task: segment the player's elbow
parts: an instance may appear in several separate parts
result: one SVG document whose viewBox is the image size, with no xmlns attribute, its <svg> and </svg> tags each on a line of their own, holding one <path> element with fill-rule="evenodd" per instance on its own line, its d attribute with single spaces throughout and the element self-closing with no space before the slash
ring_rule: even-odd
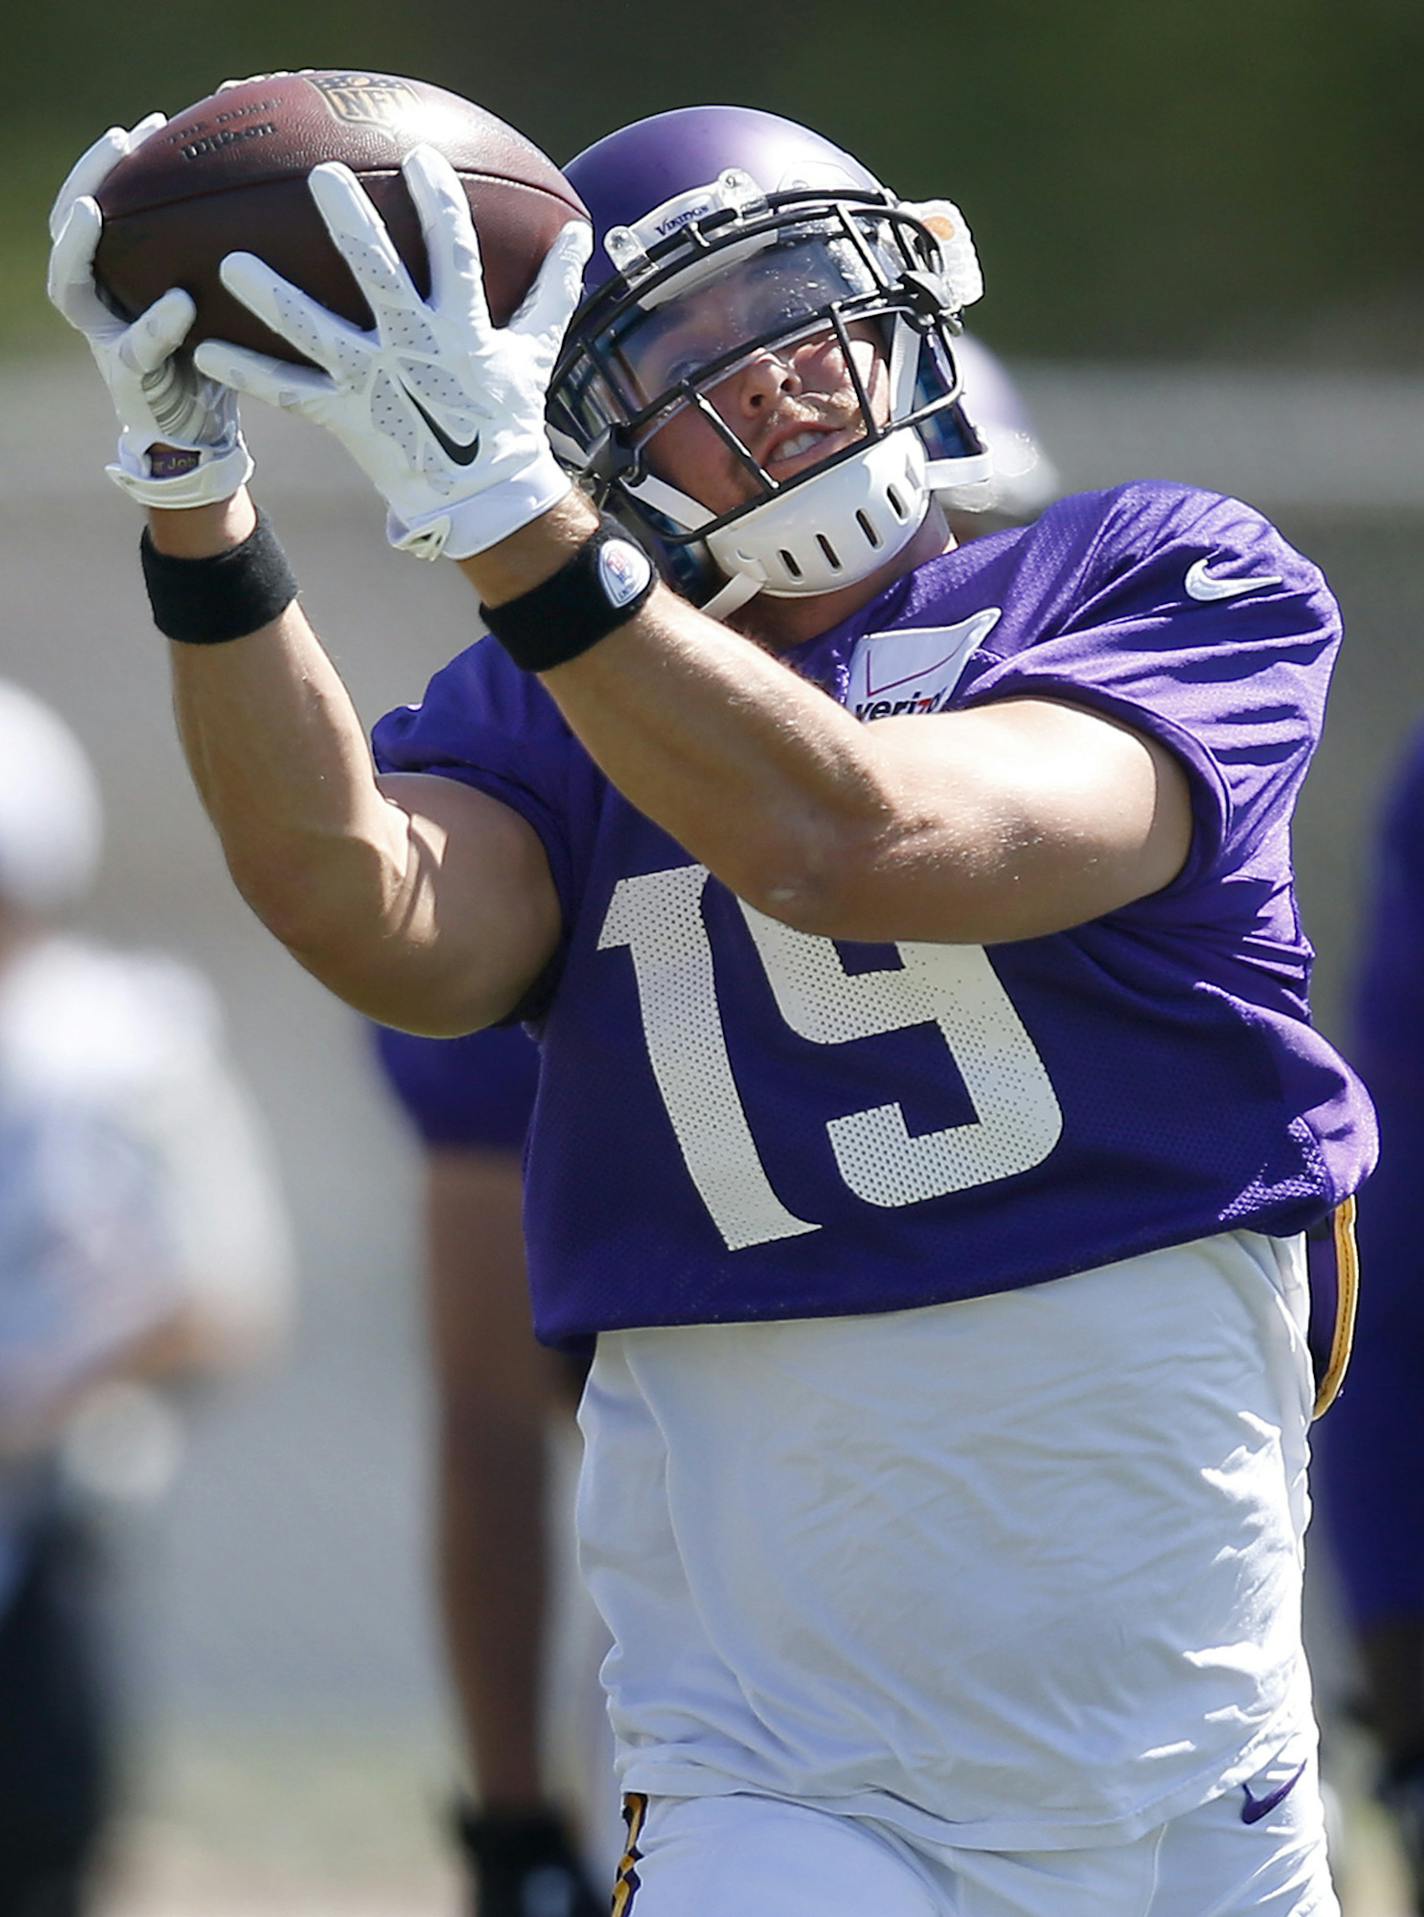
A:
<svg viewBox="0 0 1424 1917">
<path fill-rule="evenodd" d="M 821 932 L 826 920 L 826 905 L 818 893 L 793 876 L 782 875 L 761 886 L 738 887 L 738 896 L 749 906 L 766 916 L 799 932 Z"/>
<path fill-rule="evenodd" d="M 357 902 L 370 891 L 376 877 L 374 869 L 363 884 L 358 875 L 343 869 L 339 881 L 334 878 L 329 860 L 268 854 L 249 859 L 227 848 L 227 862 L 230 875 L 241 897 L 272 935 L 312 970 L 325 954 L 349 953 L 360 918 Z"/>
<path fill-rule="evenodd" d="M 1025 936 L 1036 927 L 1024 927 L 1025 889 L 1006 860 L 992 857 L 992 849 L 916 821 L 878 818 L 845 823 L 823 832 L 778 863 L 765 863 L 754 885 L 738 895 L 776 921 L 807 935 L 859 943 L 882 943 L 909 940 L 977 944 Z"/>
<path fill-rule="evenodd" d="M 821 936 L 852 936 L 843 929 L 854 914 L 868 855 L 862 831 L 820 821 L 773 835 L 742 853 L 742 869 L 732 887 L 747 904 L 791 929 Z"/>
<path fill-rule="evenodd" d="M 401 963 L 400 941 L 387 930 L 397 918 L 377 857 L 361 860 L 359 853 L 338 863 L 277 855 L 251 862 L 229 856 L 229 871 L 239 894 L 267 930 L 308 973 L 344 1002 L 379 1022 L 406 1025 L 400 991 L 392 992 L 392 981 L 400 982 L 407 968 Z"/>
</svg>

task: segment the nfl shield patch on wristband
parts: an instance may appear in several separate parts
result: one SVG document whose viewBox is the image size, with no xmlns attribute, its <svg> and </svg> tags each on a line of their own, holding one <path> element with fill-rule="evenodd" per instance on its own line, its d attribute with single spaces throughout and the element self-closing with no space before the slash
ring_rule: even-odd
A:
<svg viewBox="0 0 1424 1917">
<path fill-rule="evenodd" d="M 601 545 L 598 552 L 598 577 L 604 593 L 612 607 L 620 609 L 635 600 L 650 583 L 653 569 L 650 560 L 642 550 L 627 540 L 614 538 Z"/>
</svg>

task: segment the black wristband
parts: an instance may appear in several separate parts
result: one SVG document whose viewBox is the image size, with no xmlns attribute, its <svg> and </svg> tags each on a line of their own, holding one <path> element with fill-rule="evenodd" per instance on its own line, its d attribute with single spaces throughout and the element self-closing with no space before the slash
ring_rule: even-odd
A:
<svg viewBox="0 0 1424 1917">
<path fill-rule="evenodd" d="M 649 559 L 618 522 L 605 515 L 599 528 L 560 570 L 534 589 L 496 607 L 480 606 L 488 629 L 520 667 L 536 674 L 576 658 L 634 616 L 653 590 L 658 578 Z"/>
<path fill-rule="evenodd" d="M 142 568 L 155 624 L 169 639 L 192 644 L 220 644 L 243 637 L 274 621 L 297 598 L 297 581 L 267 517 L 259 510 L 255 529 L 241 544 L 213 556 L 186 559 L 157 551 L 146 528 L 141 539 Z"/>
</svg>

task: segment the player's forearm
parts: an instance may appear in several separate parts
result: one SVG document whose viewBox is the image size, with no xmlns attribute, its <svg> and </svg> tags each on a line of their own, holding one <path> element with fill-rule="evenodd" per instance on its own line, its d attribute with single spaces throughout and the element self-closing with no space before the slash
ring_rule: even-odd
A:
<svg viewBox="0 0 1424 1917">
<path fill-rule="evenodd" d="M 847 845 L 872 842 L 891 821 L 892 809 L 880 765 L 863 729 L 820 691 L 759 647 L 660 588 L 633 620 L 577 658 L 542 675 L 544 683 L 584 745 L 617 788 L 743 898 L 790 922 L 815 920 L 844 867 Z M 571 501 L 490 554 L 463 564 L 487 604 L 533 589 L 575 551 L 594 523 L 587 504 Z"/>
<path fill-rule="evenodd" d="M 219 645 L 170 644 L 176 718 L 192 776 L 220 838 L 233 878 L 250 905 L 279 938 L 319 971 L 321 949 L 382 921 L 404 859 L 403 817 L 381 797 L 361 724 L 344 686 L 296 603 L 271 624 L 241 639 Z M 239 543 L 253 527 L 252 508 L 244 493 L 218 507 L 151 515 L 151 535 L 157 549 L 184 558 L 204 557 Z"/>
<path fill-rule="evenodd" d="M 829 906 L 853 847 L 868 845 L 893 828 L 893 806 L 859 726 L 824 694 L 749 641 L 695 613 L 670 593 L 658 593 L 638 619 L 583 656 L 545 675 L 545 683 L 576 733 L 618 789 L 744 899 L 788 923 L 816 924 Z"/>
<path fill-rule="evenodd" d="M 744 900 L 797 930 L 856 940 L 910 939 L 986 944 L 1046 935 L 1109 913 L 1168 884 L 1182 868 L 1192 839 L 1192 805 L 1184 771 L 1165 747 L 1110 719 L 1053 699 L 1004 701 L 947 715 L 891 717 L 866 726 L 778 658 L 659 589 L 623 627 L 541 676 L 573 729 L 617 788 Z M 525 592 L 537 585 L 536 560 L 552 572 L 556 543 L 542 521 L 499 552 L 507 581 L 521 545 L 527 558 Z"/>
</svg>

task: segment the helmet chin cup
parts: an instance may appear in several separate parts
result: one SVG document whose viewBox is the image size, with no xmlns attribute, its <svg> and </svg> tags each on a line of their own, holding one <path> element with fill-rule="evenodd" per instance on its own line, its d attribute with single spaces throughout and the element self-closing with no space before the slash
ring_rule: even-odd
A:
<svg viewBox="0 0 1424 1917">
<path fill-rule="evenodd" d="M 923 523 L 932 499 L 925 448 L 914 430 L 892 430 L 853 458 L 807 477 L 786 492 L 744 513 L 727 526 L 706 536 L 707 551 L 725 575 L 750 581 L 753 589 L 777 597 L 802 597 L 830 592 L 865 580 L 904 549 Z"/>
</svg>

